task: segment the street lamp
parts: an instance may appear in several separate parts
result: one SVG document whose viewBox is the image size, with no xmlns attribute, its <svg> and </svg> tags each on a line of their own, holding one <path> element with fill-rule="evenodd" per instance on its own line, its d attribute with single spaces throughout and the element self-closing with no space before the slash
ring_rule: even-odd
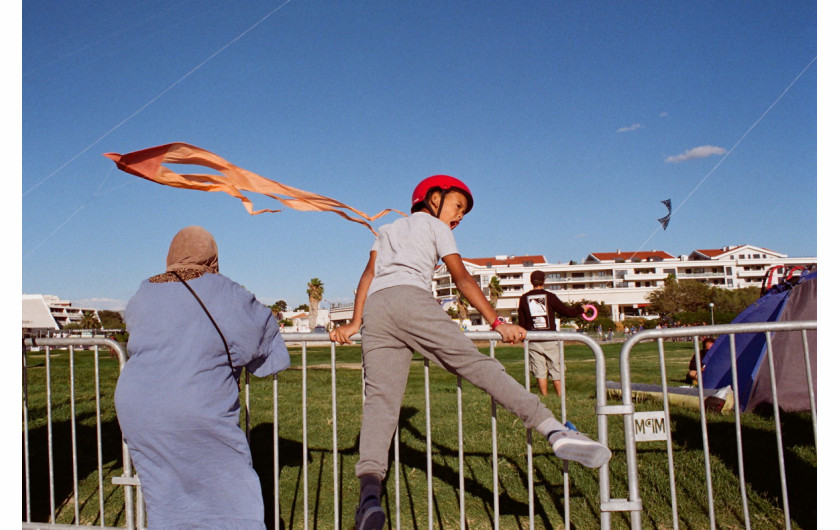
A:
<svg viewBox="0 0 840 530">
<path fill-rule="evenodd" d="M 714 303 L 709 303 L 710 310 L 711 316 L 711 325 L 714 325 Z"/>
</svg>

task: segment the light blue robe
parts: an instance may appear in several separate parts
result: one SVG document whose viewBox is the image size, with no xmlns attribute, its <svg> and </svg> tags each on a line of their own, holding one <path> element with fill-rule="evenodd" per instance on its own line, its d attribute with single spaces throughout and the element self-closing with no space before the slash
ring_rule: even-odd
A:
<svg viewBox="0 0 840 530">
<path fill-rule="evenodd" d="M 125 309 L 129 358 L 119 378 L 115 393 L 115 405 L 121 429 L 140 479 L 146 503 L 149 528 L 186 528 L 249 529 L 264 528 L 264 508 L 258 476 L 253 468 L 250 450 L 244 433 L 239 424 L 240 408 L 237 384 L 231 370 L 221 337 L 193 295 L 180 282 L 152 283 L 146 279 Z M 255 375 L 264 377 L 288 368 L 290 359 L 276 320 L 269 309 L 241 286 L 221 274 L 205 274 L 188 282 L 204 303 L 226 338 L 237 374 L 245 367 Z"/>
</svg>

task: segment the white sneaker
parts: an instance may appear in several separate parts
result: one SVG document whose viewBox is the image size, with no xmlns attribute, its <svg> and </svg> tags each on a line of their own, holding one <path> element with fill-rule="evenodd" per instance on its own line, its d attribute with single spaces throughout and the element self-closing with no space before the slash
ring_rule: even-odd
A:
<svg viewBox="0 0 840 530">
<path fill-rule="evenodd" d="M 592 440 L 578 431 L 574 430 L 564 430 L 562 431 L 555 431 L 549 434 L 548 439 L 556 456 L 564 460 L 571 460 L 576 461 L 589 468 L 598 468 L 606 464 L 611 457 L 611 451 L 604 444 Z"/>
</svg>

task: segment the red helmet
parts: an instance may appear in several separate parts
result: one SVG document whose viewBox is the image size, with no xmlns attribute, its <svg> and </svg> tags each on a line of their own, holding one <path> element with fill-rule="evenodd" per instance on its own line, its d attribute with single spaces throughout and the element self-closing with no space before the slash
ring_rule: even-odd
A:
<svg viewBox="0 0 840 530">
<path fill-rule="evenodd" d="M 411 212 L 413 213 L 426 205 L 426 199 L 431 192 L 438 191 L 447 192 L 454 189 L 464 194 L 467 199 L 467 206 L 465 214 L 469 212 L 473 206 L 473 198 L 470 190 L 463 182 L 456 178 L 446 175 L 435 175 L 425 179 L 418 184 L 412 195 L 412 201 Z"/>
</svg>

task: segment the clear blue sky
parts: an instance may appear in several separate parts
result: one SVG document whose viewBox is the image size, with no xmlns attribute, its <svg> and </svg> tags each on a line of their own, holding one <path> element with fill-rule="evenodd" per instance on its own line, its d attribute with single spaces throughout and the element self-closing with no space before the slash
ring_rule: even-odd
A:
<svg viewBox="0 0 840 530">
<path fill-rule="evenodd" d="M 542 254 L 551 262 L 580 260 L 591 252 L 660 249 L 676 255 L 734 244 L 754 244 L 795 256 L 817 256 L 817 43 L 817 5 L 815 1 L 609 2 L 498 2 L 116 1 L 68 2 L 49 0 L 22 3 L 22 292 L 48 294 L 103 309 L 122 308 L 144 278 L 163 271 L 169 242 L 178 229 L 195 223 L 213 232 L 219 245 L 221 270 L 268 304 L 283 298 L 293 307 L 304 302 L 307 280 L 321 278 L 327 301 L 349 302 L 373 241 L 369 231 L 334 214 L 293 211 L 249 216 L 238 200 L 226 195 L 168 188 L 120 172 L 102 153 L 123 153 L 178 140 L 200 146 L 265 177 L 335 198 L 372 214 L 388 207 L 408 211 L 411 191 L 421 178 L 442 172 L 459 177 L 472 188 L 477 206 L 454 233 L 463 257 Z M 658 225 L 670 197 L 675 210 L 666 232 Z M 256 207 L 277 207 L 271 200 L 254 197 Z M 376 222 L 376 227 L 397 218 L 392 214 Z"/>
</svg>

